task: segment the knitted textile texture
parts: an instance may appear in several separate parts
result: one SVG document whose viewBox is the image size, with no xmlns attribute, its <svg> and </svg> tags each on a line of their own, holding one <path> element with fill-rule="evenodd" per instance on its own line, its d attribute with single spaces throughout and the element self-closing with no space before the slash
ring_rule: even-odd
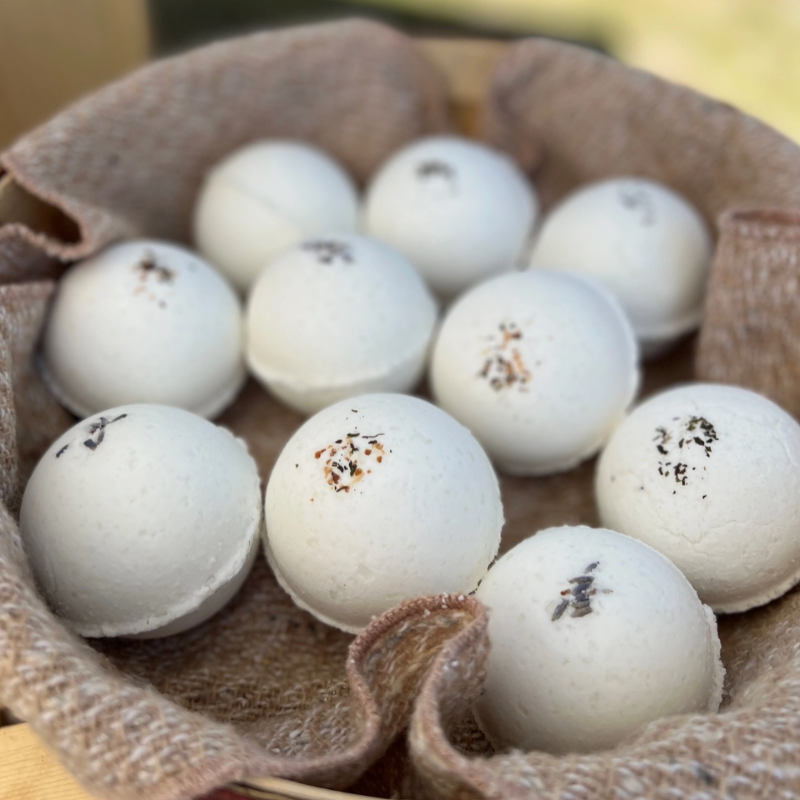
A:
<svg viewBox="0 0 800 800">
<path fill-rule="evenodd" d="M 727 692 L 720 714 L 674 717 L 649 724 L 612 751 L 582 757 L 493 752 L 470 718 L 470 705 L 482 690 L 487 642 L 485 608 L 469 597 L 445 595 L 414 600 L 383 615 L 356 639 L 320 623 L 291 604 L 261 558 L 235 601 L 204 625 L 177 636 L 152 641 L 83 640 L 69 633 L 44 605 L 28 567 L 16 523 L 21 494 L 35 462 L 52 440 L 75 421 L 47 393 L 34 367 L 35 347 L 58 276 L 66 265 L 124 237 L 145 236 L 188 242 L 192 203 L 205 171 L 230 150 L 259 137 L 309 139 L 342 161 L 361 184 L 391 152 L 416 137 L 449 129 L 445 84 L 408 38 L 378 24 L 354 21 L 288 29 L 225 42 L 151 65 L 75 105 L 1 155 L 14 213 L 0 229 L 0 703 L 27 721 L 92 795 L 111 800 L 189 800 L 227 783 L 266 775 L 387 797 L 626 800 L 636 798 L 800 798 L 800 591 L 759 610 L 720 619 Z M 644 175 L 667 183 L 695 203 L 712 226 L 721 220 L 702 333 L 647 368 L 644 394 L 697 375 L 755 387 L 800 414 L 800 317 L 797 312 L 800 205 L 800 149 L 770 129 L 733 109 L 580 48 L 542 40 L 525 40 L 508 48 L 495 73 L 485 104 L 485 138 L 515 156 L 533 178 L 547 207 L 581 182 L 619 174 Z M 596 522 L 590 462 L 569 473 L 541 479 L 502 478 L 505 550 L 544 526 Z M 302 421 L 252 382 L 218 421 L 246 440 L 265 481 L 282 447 Z"/>
</svg>

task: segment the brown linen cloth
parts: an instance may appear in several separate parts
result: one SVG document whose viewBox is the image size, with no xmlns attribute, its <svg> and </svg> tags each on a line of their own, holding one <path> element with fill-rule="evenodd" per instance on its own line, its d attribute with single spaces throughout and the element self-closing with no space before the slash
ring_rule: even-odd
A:
<svg viewBox="0 0 800 800">
<path fill-rule="evenodd" d="M 362 182 L 391 151 L 413 138 L 448 127 L 443 85 L 406 38 L 373 23 L 348 22 L 269 33 L 218 44 L 146 68 L 78 104 L 16 144 L 0 161 L 14 178 L 21 215 L 0 230 L 0 463 L 0 700 L 27 720 L 87 788 L 101 798 L 172 800 L 197 796 L 226 781 L 263 774 L 396 796 L 581 798 L 800 797 L 800 595 L 796 592 L 762 610 L 722 621 L 728 697 L 722 714 L 674 718 L 654 723 L 612 752 L 588 756 L 494 754 L 469 718 L 469 703 L 480 691 L 486 644 L 486 612 L 471 598 L 442 596 L 416 601 L 387 613 L 356 639 L 324 626 L 293 606 L 261 559 L 238 598 L 200 628 L 164 640 L 83 642 L 60 626 L 36 593 L 14 518 L 27 477 L 46 445 L 73 422 L 41 385 L 31 360 L 51 292 L 62 262 L 82 257 L 121 237 L 144 235 L 188 241 L 192 201 L 206 168 L 228 151 L 256 137 L 281 136 L 310 139 L 341 159 Z M 698 359 L 704 373 L 722 363 L 714 377 L 772 390 L 793 410 L 800 404 L 796 380 L 763 376 L 755 348 L 742 365 L 729 348 L 772 347 L 780 332 L 780 351 L 787 360 L 798 346 L 795 317 L 786 294 L 772 292 L 774 280 L 790 281 L 797 266 L 797 227 L 789 208 L 800 205 L 800 152 L 790 141 L 730 108 L 574 47 L 532 39 L 510 48 L 498 69 L 487 107 L 487 138 L 512 152 L 532 171 L 547 205 L 579 182 L 612 174 L 644 174 L 667 182 L 694 201 L 710 221 L 725 212 Z M 546 525 L 595 521 L 591 462 L 570 473 L 546 479 L 503 479 L 504 549 Z M 300 419 L 251 383 L 219 421 L 247 440 L 264 478 Z M 647 371 L 647 391 L 691 376 L 693 340 Z M 742 313 L 758 333 L 745 337 L 739 331 Z M 728 212 L 739 207 L 784 209 L 776 212 Z M 408 746 L 397 736 L 410 723 Z"/>
</svg>

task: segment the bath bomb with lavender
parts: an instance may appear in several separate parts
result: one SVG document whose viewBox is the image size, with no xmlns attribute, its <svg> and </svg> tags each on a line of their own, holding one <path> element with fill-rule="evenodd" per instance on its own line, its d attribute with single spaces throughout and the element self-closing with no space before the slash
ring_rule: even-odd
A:
<svg viewBox="0 0 800 800">
<path fill-rule="evenodd" d="M 252 372 L 273 394 L 292 407 L 309 415 L 346 397 L 373 392 L 408 392 L 418 383 L 424 371 L 438 308 L 420 277 L 404 257 L 379 242 L 355 235 L 331 235 L 304 241 L 273 261 L 260 275 L 252 289 L 247 304 L 246 341 L 247 360 Z"/>
<path fill-rule="evenodd" d="M 667 349 L 677 338 L 699 326 L 712 253 L 712 240 L 702 216 L 686 199 L 664 185 L 641 178 L 613 178 L 584 186 L 568 196 L 545 218 L 530 260 L 530 267 L 570 271 L 595 277 L 616 295 L 631 320 L 644 356 L 655 356 Z"/>
<path fill-rule="evenodd" d="M 157 403 L 183 408 L 205 417 L 215 417 L 235 399 L 246 377 L 243 353 L 242 315 L 239 300 L 232 288 L 213 268 L 191 251 L 160 241 L 138 240 L 112 246 L 70 268 L 60 280 L 43 334 L 41 368 L 46 383 L 61 403 L 77 416 L 86 417 L 113 406 L 131 403 Z"/>
<path fill-rule="evenodd" d="M 629 322 L 613 297 L 600 285 L 571 275 L 538 270 L 499 276 L 472 289 L 449 309 L 435 343 L 430 371 L 431 388 L 438 404 L 472 431 L 501 471 L 516 475 L 541 475 L 566 470 L 597 452 L 624 415 L 637 390 L 639 379 L 637 347 Z"/>
<path fill-rule="evenodd" d="M 246 292 L 262 268 L 279 254 L 306 237 L 331 232 L 353 232 L 357 227 L 358 199 L 356 187 L 346 171 L 330 156 L 308 143 L 288 140 L 261 140 L 235 150 L 209 171 L 197 200 L 194 215 L 194 238 L 201 253 L 225 274 L 240 291 Z"/>
<path fill-rule="evenodd" d="M 537 218 L 538 202 L 534 190 L 521 171 L 507 156 L 479 143 L 451 136 L 435 136 L 416 141 L 398 152 L 380 169 L 368 188 L 363 215 L 365 231 L 394 247 L 413 263 L 434 291 L 444 299 L 449 299 L 479 281 L 512 269 L 519 264 Z"/>
<path fill-rule="evenodd" d="M 371 619 L 409 598 L 445 592 L 469 592 L 474 590 L 498 551 L 503 515 L 498 483 L 488 458 L 468 431 L 441 410 L 417 397 L 393 394 L 363 395 L 328 407 L 306 422 L 287 443 L 272 472 L 266 492 L 266 554 L 280 584 L 298 604 L 324 622 L 352 633 L 362 630 Z"/>
<path fill-rule="evenodd" d="M 579 526 L 547 529 L 522 542 L 503 556 L 488 573 L 475 596 L 489 608 L 489 653 L 487 685 L 475 710 L 478 723 L 495 747 L 545 751 L 558 754 L 609 749 L 646 723 L 670 715 L 716 711 L 720 705 L 724 673 L 715 618 L 680 571 L 666 557 L 641 542 L 612 531 Z"/>
<path fill-rule="evenodd" d="M 55 441 L 40 460 L 26 488 L 21 506 L 20 529 L 24 547 L 37 581 L 49 604 L 69 628 L 86 637 L 121 636 L 147 638 L 181 632 L 209 618 L 226 604 L 241 587 L 257 555 L 262 516 L 260 485 L 256 465 L 243 442 L 226 430 L 188 412 L 171 407 L 144 404 L 116 407 L 78 423 Z"/>
<path fill-rule="evenodd" d="M 764 604 L 781 595 L 800 581 L 800 426 L 794 418 L 763 396 L 742 388 L 716 384 L 690 384 L 661 393 L 639 406 L 615 431 L 599 461 L 596 476 L 596 495 L 602 524 L 642 540 L 665 554 L 682 570 L 705 602 L 718 613 L 740 612 Z"/>
</svg>

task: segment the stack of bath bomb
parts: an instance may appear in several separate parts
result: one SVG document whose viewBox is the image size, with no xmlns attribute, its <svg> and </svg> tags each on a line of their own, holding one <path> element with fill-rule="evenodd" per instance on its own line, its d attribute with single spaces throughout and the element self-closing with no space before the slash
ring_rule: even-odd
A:
<svg viewBox="0 0 800 800">
<path fill-rule="evenodd" d="M 200 252 L 221 270 L 241 292 L 246 292 L 265 265 L 284 251 L 307 237 L 337 232 L 354 232 L 357 226 L 358 197 L 356 188 L 346 171 L 330 156 L 308 143 L 291 140 L 261 140 L 235 150 L 209 171 L 196 203 L 194 218 L 194 238 Z"/>
</svg>

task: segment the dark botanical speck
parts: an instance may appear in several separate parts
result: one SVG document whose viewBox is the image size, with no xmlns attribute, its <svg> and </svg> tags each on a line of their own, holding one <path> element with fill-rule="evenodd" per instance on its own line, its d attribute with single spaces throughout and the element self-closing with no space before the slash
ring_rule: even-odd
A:
<svg viewBox="0 0 800 800">
<path fill-rule="evenodd" d="M 561 618 L 561 617 L 566 610 L 569 605 L 569 600 L 562 600 L 556 608 L 551 618 L 551 621 L 556 621 Z"/>
<path fill-rule="evenodd" d="M 147 280 L 148 276 L 153 275 L 160 283 L 172 283 L 176 276 L 176 272 L 168 267 L 159 264 L 154 251 L 148 250 L 134 267 L 140 274 L 140 276 L 143 281 Z"/>
<path fill-rule="evenodd" d="M 337 260 L 343 263 L 349 264 L 354 262 L 354 257 L 351 246 L 345 242 L 329 239 L 316 239 L 305 242 L 301 246 L 302 250 L 315 253 L 317 257 L 317 261 L 322 264 L 334 264 Z"/>
<path fill-rule="evenodd" d="M 672 422 L 677 423 L 672 431 L 663 426 L 656 427 L 654 441 L 656 450 L 661 456 L 680 455 L 682 460 L 674 462 L 668 461 L 657 461 L 657 470 L 660 476 L 672 479 L 682 487 L 690 484 L 689 475 L 690 465 L 685 459 L 689 459 L 695 454 L 710 458 L 713 452 L 713 446 L 719 439 L 716 429 L 710 421 L 701 416 L 691 416 L 687 419 L 673 418 Z M 691 466 L 691 472 L 696 471 L 696 466 Z"/>
<path fill-rule="evenodd" d="M 103 443 L 105 436 L 106 428 L 110 425 L 119 421 L 127 417 L 127 414 L 122 414 L 110 420 L 103 416 L 101 416 L 98 421 L 92 423 L 89 428 L 88 433 L 97 438 L 89 438 L 82 443 L 91 451 L 95 451 L 99 445 Z"/>
<path fill-rule="evenodd" d="M 566 610 L 570 607 L 570 617 L 579 618 L 593 613 L 592 602 L 591 598 L 597 594 L 594 571 L 599 567 L 600 562 L 596 561 L 590 563 L 585 569 L 583 574 L 569 579 L 570 587 L 560 592 L 562 598 L 551 617 L 551 621 L 556 622 L 562 617 Z M 602 589 L 602 593 L 612 593 L 612 590 Z"/>
<path fill-rule="evenodd" d="M 455 169 L 449 164 L 441 160 L 435 159 L 428 159 L 418 164 L 416 170 L 417 176 L 422 179 L 427 179 L 433 177 L 441 177 L 452 181 L 456 176 Z"/>
<path fill-rule="evenodd" d="M 618 193 L 620 201 L 624 208 L 638 213 L 640 218 L 641 224 L 645 227 L 649 227 L 656 223 L 657 219 L 655 204 L 651 195 L 644 187 L 623 184 L 619 186 Z"/>
</svg>

